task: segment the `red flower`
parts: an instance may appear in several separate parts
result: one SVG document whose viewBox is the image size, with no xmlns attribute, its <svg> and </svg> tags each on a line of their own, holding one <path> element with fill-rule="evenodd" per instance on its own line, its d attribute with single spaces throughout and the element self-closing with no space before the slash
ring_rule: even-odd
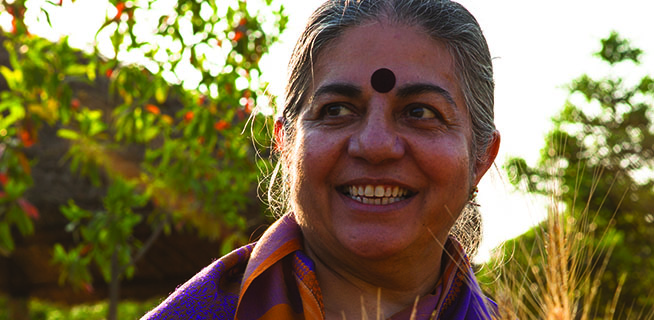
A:
<svg viewBox="0 0 654 320">
<path fill-rule="evenodd" d="M 145 107 L 146 110 L 151 113 L 156 115 L 160 114 L 160 109 L 156 106 L 152 104 L 147 104 Z"/>
<path fill-rule="evenodd" d="M 113 73 L 113 69 L 107 69 L 106 73 L 105 74 L 107 78 L 111 78 L 111 77 Z"/>
<path fill-rule="evenodd" d="M 189 111 L 185 113 L 184 117 L 184 121 L 187 123 L 188 123 L 193 120 L 194 116 L 194 113 L 191 111 Z"/>
<path fill-rule="evenodd" d="M 21 129 L 20 132 L 20 138 L 24 146 L 28 148 L 32 146 L 35 142 L 34 138 L 29 130 L 23 129 Z"/>
<path fill-rule="evenodd" d="M 80 106 L 80 102 L 79 99 L 75 98 L 74 97 L 71 101 L 71 106 L 73 110 L 78 110 Z"/>
<path fill-rule="evenodd" d="M 221 131 L 226 129 L 230 127 L 230 125 L 227 121 L 223 120 L 219 120 L 214 124 L 214 128 L 218 131 Z"/>
<path fill-rule="evenodd" d="M 11 33 L 14 34 L 18 33 L 17 32 L 17 20 L 15 16 L 12 16 L 12 29 Z"/>
<path fill-rule="evenodd" d="M 116 20 L 118 20 L 122 14 L 122 13 L 125 8 L 125 3 L 123 2 L 118 2 L 120 3 L 116 4 L 117 13 L 114 17 L 113 19 Z"/>
<path fill-rule="evenodd" d="M 238 42 L 244 35 L 244 33 L 242 31 L 238 30 L 234 33 L 234 35 L 232 39 L 233 41 L 237 41 Z"/>
<path fill-rule="evenodd" d="M 7 184 L 9 180 L 8 176 L 4 173 L 0 173 L 0 184 L 3 186 Z"/>
</svg>

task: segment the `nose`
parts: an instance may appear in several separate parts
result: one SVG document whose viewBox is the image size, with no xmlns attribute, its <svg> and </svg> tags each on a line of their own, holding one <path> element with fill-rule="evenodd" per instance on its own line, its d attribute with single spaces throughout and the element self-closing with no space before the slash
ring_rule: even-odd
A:
<svg viewBox="0 0 654 320">
<path fill-rule="evenodd" d="M 359 129 L 350 138 L 348 146 L 348 152 L 350 156 L 357 158 L 363 159 L 372 164 L 378 164 L 389 161 L 400 159 L 405 154 L 405 147 L 396 130 L 391 117 L 383 114 L 377 115 L 370 115 L 362 122 Z"/>
</svg>

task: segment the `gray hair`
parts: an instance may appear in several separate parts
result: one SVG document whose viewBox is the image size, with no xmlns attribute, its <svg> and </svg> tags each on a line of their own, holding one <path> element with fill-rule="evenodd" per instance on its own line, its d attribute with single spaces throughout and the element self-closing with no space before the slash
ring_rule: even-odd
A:
<svg viewBox="0 0 654 320">
<path fill-rule="evenodd" d="M 294 134 L 293 129 L 313 81 L 314 60 L 336 39 L 346 30 L 374 20 L 386 19 L 390 22 L 419 27 L 434 39 L 445 43 L 455 62 L 455 69 L 472 125 L 473 140 L 470 153 L 476 161 L 484 161 L 486 151 L 492 140 L 495 129 L 494 118 L 494 84 L 491 58 L 487 44 L 477 21 L 464 7 L 457 3 L 447 0 L 328 0 L 313 13 L 293 52 L 289 65 L 289 81 L 285 91 L 286 99 L 283 107 L 284 127 L 287 141 L 292 141 Z M 468 205 L 451 231 L 464 245 L 470 255 L 476 250 L 479 242 L 481 220 L 478 210 Z M 269 199 L 273 204 L 275 199 L 271 198 L 274 192 L 269 191 Z M 282 154 L 281 162 L 288 160 L 288 155 Z M 282 172 L 282 180 L 286 180 L 287 173 Z M 279 164 L 273 175 L 280 170 Z M 286 186 L 286 181 L 278 185 Z"/>
</svg>

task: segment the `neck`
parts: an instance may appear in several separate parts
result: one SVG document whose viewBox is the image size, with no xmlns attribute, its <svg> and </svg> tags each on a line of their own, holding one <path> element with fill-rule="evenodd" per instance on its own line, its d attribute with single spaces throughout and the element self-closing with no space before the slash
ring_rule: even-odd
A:
<svg viewBox="0 0 654 320">
<path fill-rule="evenodd" d="M 421 255 L 408 257 L 404 256 L 372 261 L 365 259 L 327 259 L 327 261 L 339 261 L 339 264 L 325 263 L 326 259 L 321 259 L 321 255 L 317 254 L 307 247 L 307 252 L 316 264 L 316 272 L 321 288 L 327 319 L 361 319 L 365 317 L 376 318 L 387 318 L 399 311 L 414 304 L 417 297 L 421 297 L 433 291 L 440 277 L 441 263 L 443 248 L 439 243 L 427 249 Z"/>
</svg>

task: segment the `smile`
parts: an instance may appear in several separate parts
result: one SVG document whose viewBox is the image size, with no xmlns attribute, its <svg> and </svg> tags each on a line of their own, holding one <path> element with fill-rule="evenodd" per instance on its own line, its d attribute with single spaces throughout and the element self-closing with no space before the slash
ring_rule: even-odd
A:
<svg viewBox="0 0 654 320">
<path fill-rule="evenodd" d="M 347 196 L 354 200 L 365 204 L 384 205 L 389 204 L 403 200 L 413 196 L 414 193 L 404 188 L 398 186 L 376 185 L 354 185 L 350 186 L 344 186 L 341 191 Z"/>
</svg>

